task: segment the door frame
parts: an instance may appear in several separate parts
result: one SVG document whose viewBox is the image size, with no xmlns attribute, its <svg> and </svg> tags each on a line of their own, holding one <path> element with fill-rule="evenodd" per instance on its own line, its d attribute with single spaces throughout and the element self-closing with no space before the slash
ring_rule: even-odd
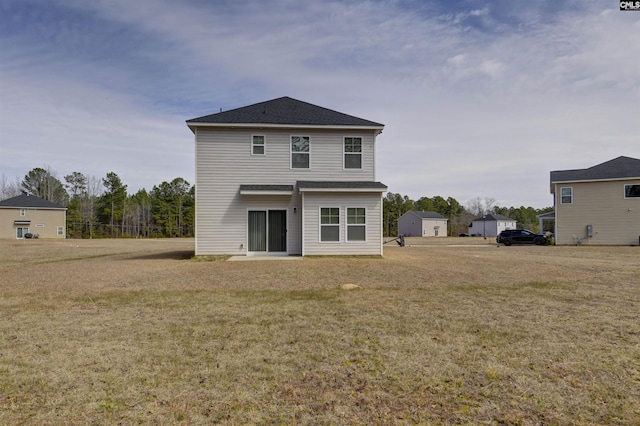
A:
<svg viewBox="0 0 640 426">
<path fill-rule="evenodd" d="M 16 239 L 22 239 L 26 238 L 24 236 L 25 234 L 30 232 L 29 227 L 30 226 L 16 226 L 15 230 L 16 234 Z M 22 230 L 22 236 L 18 236 L 19 234 L 19 230 Z"/>
<path fill-rule="evenodd" d="M 254 208 L 247 208 L 246 215 L 246 256 L 288 256 L 289 252 L 289 247 L 290 245 L 288 240 L 289 220 L 288 208 L 286 207 L 281 208 L 265 207 L 264 208 L 260 207 Z M 266 251 L 249 251 L 249 242 L 250 238 L 249 233 L 249 228 L 250 224 L 249 217 L 249 212 L 255 212 L 258 211 L 266 212 L 266 224 L 267 228 L 266 237 Z M 279 211 L 284 212 L 285 218 L 285 233 L 284 235 L 286 251 L 279 252 L 269 251 L 268 243 L 269 241 L 269 211 Z"/>
</svg>

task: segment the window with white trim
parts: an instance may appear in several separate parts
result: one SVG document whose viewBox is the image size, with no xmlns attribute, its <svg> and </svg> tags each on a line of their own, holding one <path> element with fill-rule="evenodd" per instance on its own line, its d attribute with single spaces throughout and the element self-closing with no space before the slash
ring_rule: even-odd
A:
<svg viewBox="0 0 640 426">
<path fill-rule="evenodd" d="M 252 135 L 252 145 L 251 151 L 252 155 L 265 155 L 265 136 L 263 135 Z"/>
<path fill-rule="evenodd" d="M 310 138 L 307 136 L 291 136 L 291 168 L 297 168 L 310 169 Z"/>
<path fill-rule="evenodd" d="M 625 198 L 640 198 L 640 184 L 625 184 L 624 188 L 625 190 Z"/>
<path fill-rule="evenodd" d="M 366 208 L 347 208 L 347 241 L 366 241 Z"/>
<path fill-rule="evenodd" d="M 57 235 L 62 236 L 60 235 L 64 235 L 64 227 L 62 226 L 58 226 L 57 229 Z"/>
<path fill-rule="evenodd" d="M 562 187 L 561 190 L 561 204 L 572 204 L 573 198 L 573 188 L 571 187 Z"/>
<path fill-rule="evenodd" d="M 340 209 L 335 207 L 322 207 L 320 210 L 320 242 L 339 242 L 340 238 Z"/>
<path fill-rule="evenodd" d="M 344 169 L 362 169 L 362 137 L 344 137 Z"/>
</svg>

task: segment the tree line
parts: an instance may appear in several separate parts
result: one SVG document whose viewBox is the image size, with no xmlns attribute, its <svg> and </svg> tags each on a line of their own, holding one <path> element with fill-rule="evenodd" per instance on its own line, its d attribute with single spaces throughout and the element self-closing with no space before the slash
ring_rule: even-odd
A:
<svg viewBox="0 0 640 426">
<path fill-rule="evenodd" d="M 169 182 L 164 181 L 150 190 L 142 189 L 131 195 L 127 193 L 127 186 L 114 171 L 101 178 L 77 172 L 64 176 L 64 182 L 59 179 L 54 171 L 47 167 L 43 168 L 31 169 L 23 178 L 10 181 L 3 175 L 0 179 L 0 199 L 6 199 L 24 193 L 42 198 L 67 208 L 67 235 L 73 238 L 125 237 L 194 237 L 195 188 L 180 176 Z"/>
<path fill-rule="evenodd" d="M 537 215 L 552 211 L 552 206 L 541 209 L 536 209 L 532 207 L 502 207 L 498 205 L 495 199 L 477 197 L 469 201 L 466 206 L 462 206 L 455 198 L 438 196 L 430 197 L 424 196 L 415 201 L 406 195 L 390 192 L 383 198 L 383 219 L 385 236 L 398 236 L 398 219 L 407 212 L 412 210 L 421 211 L 434 211 L 448 219 L 447 235 L 454 236 L 467 233 L 469 225 L 473 220 L 488 214 L 499 214 L 516 220 L 519 229 L 528 229 L 535 232 L 540 232 Z"/>
<path fill-rule="evenodd" d="M 31 169 L 22 180 L 9 181 L 4 174 L 0 178 L 0 200 L 27 193 L 55 203 L 67 208 L 67 235 L 74 238 L 118 237 L 194 237 L 195 187 L 179 176 L 170 182 L 164 181 L 150 190 L 142 189 L 131 195 L 127 193 L 127 186 L 114 171 L 101 178 L 77 172 L 64 176 L 64 184 L 49 167 Z M 435 211 L 448 219 L 447 235 L 454 236 L 467 232 L 471 221 L 486 214 L 501 214 L 517 221 L 518 227 L 540 232 L 539 223 L 536 215 L 550 211 L 551 207 L 536 209 L 532 207 L 503 207 L 496 204 L 496 199 L 476 197 L 463 206 L 453 197 L 422 197 L 414 201 L 406 195 L 388 192 L 383 200 L 384 236 L 398 236 L 398 219 L 409 210 Z"/>
</svg>

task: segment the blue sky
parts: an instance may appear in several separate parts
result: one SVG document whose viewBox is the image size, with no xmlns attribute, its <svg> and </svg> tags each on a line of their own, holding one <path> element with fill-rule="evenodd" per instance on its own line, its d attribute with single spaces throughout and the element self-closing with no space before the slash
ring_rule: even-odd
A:
<svg viewBox="0 0 640 426">
<path fill-rule="evenodd" d="M 460 1 L 396 0 L 305 1 L 283 0 L 246 1 L 164 0 L 0 0 L 0 174 L 11 180 L 22 177 L 34 167 L 50 167 L 60 178 L 74 171 L 99 177 L 115 171 L 132 192 L 181 176 L 194 184 L 194 139 L 184 122 L 188 119 L 283 96 L 291 97 L 384 124 L 377 146 L 377 179 L 388 185 L 390 191 L 412 196 L 452 196 L 463 204 L 476 197 L 496 199 L 498 206 L 550 206 L 549 171 L 589 167 L 622 155 L 640 158 L 640 12 L 620 12 L 617 0 L 568 1 Z"/>
</svg>

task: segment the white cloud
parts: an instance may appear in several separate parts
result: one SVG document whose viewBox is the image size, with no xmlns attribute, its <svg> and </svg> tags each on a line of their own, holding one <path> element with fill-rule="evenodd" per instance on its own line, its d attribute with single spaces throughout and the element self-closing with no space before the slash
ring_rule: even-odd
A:
<svg viewBox="0 0 640 426">
<path fill-rule="evenodd" d="M 286 95 L 386 124 L 385 132 L 379 137 L 377 178 L 394 191 L 413 196 L 455 196 L 461 203 L 478 196 L 496 198 L 501 205 L 549 205 L 548 178 L 549 170 L 585 167 L 622 155 L 640 157 L 639 126 L 636 119 L 639 101 L 640 48 L 627 40 L 640 29 L 640 15 L 605 11 L 612 6 L 605 0 L 552 11 L 536 6 L 518 7 L 492 2 L 465 10 L 442 9 L 446 3 L 430 2 L 421 10 L 394 1 L 294 2 L 288 0 L 243 2 L 98 1 L 62 0 L 51 7 L 67 7 L 98 27 L 91 32 L 81 25 L 41 22 L 41 29 L 3 38 L 1 61 L 0 169 L 10 176 L 21 166 L 26 171 L 46 163 L 63 174 L 77 169 L 90 174 L 118 173 L 130 187 L 146 187 L 177 176 L 193 179 L 192 137 L 183 120 L 218 111 Z M 53 44 L 31 34 L 39 31 L 57 42 Z"/>
</svg>

